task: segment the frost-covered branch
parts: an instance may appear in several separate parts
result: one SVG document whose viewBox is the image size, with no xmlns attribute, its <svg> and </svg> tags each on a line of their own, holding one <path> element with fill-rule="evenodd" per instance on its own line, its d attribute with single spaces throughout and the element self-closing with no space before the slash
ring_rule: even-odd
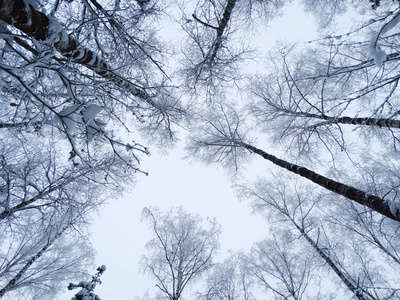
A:
<svg viewBox="0 0 400 300">
<path fill-rule="evenodd" d="M 400 9 L 392 18 L 391 20 L 382 26 L 378 33 L 375 34 L 370 41 L 369 47 L 370 53 L 372 56 L 374 60 L 375 65 L 379 67 L 381 67 L 383 62 L 386 60 L 386 53 L 382 50 L 378 44 L 379 37 L 385 34 L 389 31 L 393 29 L 400 21 Z"/>
<path fill-rule="evenodd" d="M 173 113 L 175 107 L 168 107 L 164 105 L 160 105 L 153 99 L 153 95 L 149 94 L 145 89 L 120 76 L 110 68 L 109 64 L 92 50 L 81 46 L 74 36 L 65 31 L 56 19 L 36 10 L 24 0 L 17 0 L 12 2 L 3 0 L 0 3 L 1 10 L 0 13 L 0 19 L 13 26 L 19 29 L 29 36 L 47 45 L 54 46 L 57 51 L 74 62 L 85 66 L 92 70 L 105 79 L 107 79 L 130 94 L 137 97 L 158 111 L 162 114 L 166 114 Z"/>
<path fill-rule="evenodd" d="M 29 259 L 18 273 L 1 289 L 0 290 L 0 298 L 2 298 L 3 297 L 5 293 L 14 289 L 16 284 L 21 278 L 35 262 L 36 261 L 40 258 L 57 239 L 61 237 L 66 230 L 73 224 L 71 223 L 70 223 L 59 231 L 57 234 L 50 238 L 49 239 L 45 245 L 33 256 Z"/>
<path fill-rule="evenodd" d="M 188 284 L 194 280 L 211 267 L 212 263 L 212 257 L 219 245 L 217 240 L 219 235 L 219 225 L 214 221 L 209 221 L 210 229 L 201 229 L 201 219 L 197 216 L 193 216 L 184 212 L 181 207 L 176 212 L 172 210 L 164 214 L 157 210 L 146 208 L 143 211 L 143 216 L 149 223 L 155 235 L 155 237 L 146 244 L 149 253 L 142 258 L 142 268 L 157 280 L 157 287 L 170 299 L 177 300 L 181 298 L 183 292 Z"/>
</svg>

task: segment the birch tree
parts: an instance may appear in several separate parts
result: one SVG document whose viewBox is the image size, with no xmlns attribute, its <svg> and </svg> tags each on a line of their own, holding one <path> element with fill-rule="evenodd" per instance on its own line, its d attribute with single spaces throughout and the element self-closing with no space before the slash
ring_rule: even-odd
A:
<svg viewBox="0 0 400 300">
<path fill-rule="evenodd" d="M 218 240 L 220 232 L 220 227 L 215 220 L 208 220 L 206 230 L 202 226 L 202 220 L 199 216 L 186 213 L 180 206 L 178 209 L 169 211 L 164 213 L 156 209 L 145 208 L 143 211 L 143 217 L 149 224 L 155 236 L 146 244 L 147 254 L 143 256 L 141 263 L 143 270 L 155 279 L 158 287 L 164 297 L 173 300 L 181 299 L 183 292 L 189 284 L 197 279 L 207 270 L 213 265 L 213 256 L 218 248 L 219 244 Z"/>
<path fill-rule="evenodd" d="M 178 102 L 163 84 L 155 84 L 156 80 L 163 76 L 151 76 L 151 67 L 147 68 L 149 74 L 143 74 L 143 60 L 147 60 L 149 65 L 156 65 L 157 70 L 161 68 L 150 50 L 132 37 L 142 24 L 128 28 L 119 21 L 135 13 L 141 16 L 143 12 L 139 7 L 131 12 L 122 2 L 119 8 L 114 8 L 115 15 L 111 17 L 110 12 L 95 1 L 84 2 L 82 7 L 74 3 L 53 3 L 52 14 L 46 14 L 40 11 L 43 7 L 35 7 L 25 0 L 9 2 L 0 2 L 1 12 L 0 18 L 3 22 L 3 62 L 1 66 L 3 73 L 3 82 L 7 82 L 2 91 L 9 101 L 3 122 L 7 128 L 13 124 L 17 127 L 33 125 L 34 130 L 42 130 L 42 125 L 50 125 L 59 129 L 69 143 L 71 159 L 82 160 L 89 164 L 92 153 L 101 147 L 106 151 L 111 151 L 129 167 L 138 169 L 135 165 L 139 159 L 139 154 L 148 154 L 148 149 L 139 143 L 120 139 L 112 133 L 110 126 L 122 128 L 129 131 L 133 129 L 132 123 L 124 116 L 131 115 L 135 121 L 135 129 L 143 131 L 147 135 L 152 135 L 153 141 L 157 135 L 165 141 L 172 139 L 174 134 L 173 126 L 182 117 L 183 111 Z M 82 24 L 76 23 L 79 13 L 68 20 L 64 16 L 76 9 L 81 12 Z M 112 58 L 109 53 L 119 54 L 124 53 L 110 65 L 102 55 Z M 86 41 L 90 30 L 94 30 L 94 39 Z M 107 34 L 111 33 L 113 43 L 107 43 Z M 93 18 L 94 22 L 87 22 L 86 18 Z M 58 14 L 62 21 L 55 19 Z M 77 32 L 69 34 L 67 30 Z M 151 41 L 143 39 L 145 44 Z M 91 142 L 96 141 L 96 148 Z"/>
<path fill-rule="evenodd" d="M 320 75 L 326 72 L 332 72 L 333 65 L 341 63 L 337 53 L 331 53 L 330 61 L 321 61 L 316 63 L 305 57 L 300 61 L 293 63 L 294 67 L 290 67 L 285 54 L 281 58 L 283 62 L 281 67 L 276 65 L 277 71 L 259 79 L 253 78 L 250 95 L 252 103 L 250 111 L 260 125 L 273 137 L 273 141 L 286 147 L 293 157 L 300 155 L 304 157 L 320 157 L 323 152 L 331 153 L 332 159 L 344 152 L 355 160 L 358 160 L 354 153 L 361 145 L 353 141 L 356 132 L 362 139 L 363 144 L 371 144 L 371 147 L 382 147 L 393 153 L 398 147 L 398 128 L 399 124 L 396 114 L 385 112 L 384 107 L 389 105 L 391 111 L 396 110 L 397 104 L 394 98 L 396 86 L 394 82 L 391 90 L 382 83 L 376 84 L 366 81 L 370 78 L 377 79 L 373 72 L 381 72 L 371 63 L 370 69 L 360 71 L 349 69 L 341 74 L 333 75 Z M 317 57 L 322 54 L 311 51 L 301 55 Z M 319 64 L 315 68 L 315 73 L 310 72 L 314 64 Z M 334 47 L 331 52 L 337 51 Z"/>
<path fill-rule="evenodd" d="M 0 223 L 4 221 L 11 222 L 24 217 L 28 211 L 39 212 L 39 215 L 51 214 L 57 210 L 69 208 L 83 209 L 99 207 L 105 201 L 112 191 L 123 190 L 120 182 L 122 177 L 128 179 L 130 174 L 124 173 L 124 163 L 122 162 L 118 165 L 113 156 L 109 157 L 105 156 L 90 166 L 83 164 L 72 165 L 67 159 L 62 157 L 63 147 L 59 148 L 53 140 L 42 139 L 43 144 L 32 145 L 27 142 L 26 138 L 19 140 L 3 135 L 4 139 L 0 143 L 1 154 L 0 185 L 2 192 L 0 200 Z"/>
<path fill-rule="evenodd" d="M 213 96 L 218 96 L 225 93 L 225 89 L 241 77 L 239 69 L 242 62 L 254 56 L 251 49 L 246 46 L 248 39 L 247 34 L 242 31 L 256 20 L 263 19 L 265 23 L 272 19 L 284 4 L 283 0 L 271 1 L 247 1 L 226 0 L 222 1 L 199 1 L 195 4 L 194 11 L 190 11 L 192 5 L 183 11 L 182 26 L 187 35 L 183 51 L 183 61 L 180 71 L 184 79 L 183 85 L 192 93 L 193 91 L 199 95 L 205 95 L 209 102 Z"/>
<path fill-rule="evenodd" d="M 176 124 L 180 121 L 184 113 L 179 101 L 165 83 L 168 77 L 161 61 L 162 46 L 155 37 L 152 23 L 159 7 L 123 1 L 105 4 L 101 1 L 0 1 L 1 38 L 0 43 L 0 93 L 4 103 L 0 109 L 1 154 L 0 183 L 1 193 L 0 226 L 5 242 L 1 246 L 1 295 L 20 295 L 52 300 L 64 279 L 75 280 L 91 262 L 92 248 L 80 237 L 76 237 L 72 229 L 55 226 L 63 213 L 71 212 L 80 217 L 72 226 L 84 237 L 84 230 L 91 211 L 98 209 L 111 193 L 120 194 L 123 189 L 121 182 L 132 182 L 133 175 L 146 172 L 139 167 L 141 156 L 149 154 L 149 149 L 137 140 L 143 139 L 166 146 L 174 141 Z"/>
<path fill-rule="evenodd" d="M 217 300 L 228 299 L 226 300 L 242 299 L 246 300 L 255 299 L 251 292 L 252 287 L 252 283 L 249 277 L 250 277 L 246 272 L 243 263 L 244 259 L 243 258 L 244 254 L 239 252 L 240 253 L 233 253 L 221 263 L 215 264 L 207 277 L 206 284 L 206 288 L 204 293 L 199 293 L 196 298 L 200 300 Z"/>
<path fill-rule="evenodd" d="M 65 210 L 51 214 L 47 214 L 45 219 L 39 219 L 31 212 L 21 220 L 19 226 L 1 226 L 2 232 L 2 238 L 5 242 L 1 244 L 0 277 L 0 298 L 11 299 L 18 297 L 48 299 L 52 299 L 61 292 L 61 286 L 68 280 L 74 280 L 79 276 L 86 274 L 86 268 L 91 265 L 93 257 L 93 249 L 84 234 L 86 220 L 82 220 L 79 214 L 85 214 L 85 210 L 78 213 L 71 210 Z M 80 232 L 73 228 L 80 227 Z"/>
<path fill-rule="evenodd" d="M 356 162 L 357 158 L 355 152 L 365 146 L 355 143 L 354 133 L 363 138 L 362 143 L 374 149 L 381 147 L 388 152 L 397 152 L 398 146 L 398 77 L 395 73 L 398 63 L 398 47 L 395 41 L 398 35 L 394 30 L 398 23 L 398 1 L 385 1 L 374 3 L 375 9 L 371 9 L 367 1 L 357 1 L 357 3 L 346 3 L 334 1 L 305 1 L 310 10 L 330 12 L 329 6 L 335 6 L 334 10 L 345 12 L 347 9 L 349 14 L 363 14 L 363 18 L 354 17 L 351 28 L 338 30 L 332 25 L 325 32 L 326 37 L 314 41 L 306 48 L 284 47 L 280 44 L 270 57 L 268 68 L 271 72 L 252 79 L 250 97 L 253 104 L 251 109 L 259 124 L 263 124 L 268 133 L 274 136 L 274 142 L 283 144 L 294 157 L 301 155 L 308 157 L 329 151 L 333 159 L 345 151 Z M 340 13 L 332 14 L 333 19 Z"/>
<path fill-rule="evenodd" d="M 75 166 L 61 155 L 63 143 L 59 145 L 52 140 L 41 139 L 42 144 L 29 143 L 24 139 L 6 136 L 3 131 L 3 138 L 0 144 L 1 154 L 0 181 L 1 193 L 0 229 L 2 242 L 0 249 L 0 296 L 11 299 L 17 297 L 28 297 L 46 299 L 52 299 L 61 291 L 60 286 L 68 279 L 73 280 L 85 273 L 85 269 L 91 264 L 94 255 L 86 233 L 91 213 L 99 208 L 108 198 L 110 192 L 121 190 L 117 173 L 127 178 L 122 170 L 111 170 L 118 165 L 105 160 L 91 167 L 79 164 Z M 106 176 L 113 176 L 108 181 Z"/>
<path fill-rule="evenodd" d="M 193 136 L 191 143 L 188 148 L 193 156 L 199 158 L 208 163 L 219 162 L 223 162 L 230 168 L 235 167 L 236 161 L 242 157 L 250 153 L 270 162 L 279 167 L 309 180 L 326 189 L 366 207 L 386 217 L 396 221 L 400 221 L 400 216 L 399 203 L 398 199 L 394 199 L 390 202 L 378 196 L 329 178 L 315 172 L 309 169 L 279 158 L 247 142 L 246 136 L 240 126 L 245 126 L 243 122 L 232 107 L 224 107 L 220 105 L 213 112 L 206 116 L 201 120 L 202 124 L 198 126 L 197 131 Z"/>
<path fill-rule="evenodd" d="M 274 296 L 275 299 L 314 299 L 315 295 L 309 290 L 319 291 L 315 287 L 311 288 L 312 274 L 312 266 L 310 263 L 310 258 L 301 255 L 301 249 L 288 232 L 280 231 L 278 236 L 274 234 L 272 238 L 269 238 L 255 244 L 252 248 L 250 252 L 245 258 L 246 270 L 263 289 L 268 296 Z M 324 298 L 318 295 L 319 299 Z"/>
<path fill-rule="evenodd" d="M 311 273 L 315 275 L 329 271 L 337 276 L 340 285 L 344 287 L 358 299 L 381 299 L 392 293 L 396 294 L 396 290 L 390 287 L 390 283 L 381 281 L 382 272 L 377 272 L 378 267 L 370 264 L 362 270 L 356 264 L 364 265 L 366 261 L 359 261 L 353 257 L 352 247 L 339 246 L 345 239 L 356 243 L 359 241 L 352 234 L 339 242 L 335 237 L 341 228 L 326 229 L 330 224 L 328 215 L 317 216 L 318 206 L 324 205 L 324 197 L 318 196 L 318 192 L 312 191 L 308 186 L 298 183 L 293 187 L 288 177 L 284 186 L 281 181 L 268 182 L 259 180 L 253 187 L 241 187 L 242 196 L 252 201 L 253 208 L 258 212 L 264 215 L 271 225 L 283 227 L 287 230 L 294 229 L 293 234 L 299 234 L 303 242 L 311 248 L 308 252 L 304 247 L 301 254 L 310 258 L 308 263 L 313 270 Z M 320 266 L 319 260 L 325 261 L 323 269 L 315 266 Z M 370 248 L 365 246 L 363 253 L 369 253 Z M 325 234 L 329 231 L 336 232 L 329 237 Z M 364 282 L 367 277 L 371 282 Z M 345 254 L 337 254 L 343 250 Z M 350 265 L 346 271 L 346 264 Z M 348 262 L 343 259 L 348 258 Z M 363 272 L 367 271 L 368 275 Z"/>
<path fill-rule="evenodd" d="M 286 230 L 293 229 L 293 234 L 299 234 L 303 243 L 310 246 L 310 250 L 302 249 L 302 256 L 314 257 L 309 263 L 313 268 L 313 275 L 322 274 L 327 271 L 338 279 L 338 285 L 344 287 L 358 299 L 384 299 L 392 297 L 398 293 L 396 286 L 397 279 L 389 275 L 391 267 L 384 258 L 386 253 L 379 254 L 371 249 L 371 245 L 366 244 L 355 235 L 345 230 L 346 226 L 342 222 L 340 226 L 332 226 L 332 222 L 341 218 L 341 214 L 335 217 L 335 213 L 324 213 L 321 209 L 329 199 L 328 195 L 319 196 L 319 191 L 312 191 L 309 186 L 297 181 L 294 185 L 291 179 L 285 176 L 285 184 L 280 180 L 269 181 L 259 179 L 252 187 L 241 187 L 241 194 L 244 199 L 250 200 L 255 211 L 264 215 L 271 225 L 282 227 Z M 333 211 L 344 209 L 337 205 L 333 207 Z M 337 237 L 339 232 L 344 237 L 338 241 Z M 322 259 L 325 263 L 323 267 L 319 267 Z M 358 248 L 354 245 L 364 245 Z"/>
</svg>

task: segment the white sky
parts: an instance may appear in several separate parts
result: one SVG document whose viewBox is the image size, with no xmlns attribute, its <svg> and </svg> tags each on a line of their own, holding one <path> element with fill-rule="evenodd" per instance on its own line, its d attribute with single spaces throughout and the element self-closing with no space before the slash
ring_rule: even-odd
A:
<svg viewBox="0 0 400 300">
<path fill-rule="evenodd" d="M 213 167 L 206 167 L 198 163 L 189 163 L 180 159 L 184 156 L 182 143 L 170 151 L 168 156 L 160 156 L 154 148 L 150 157 L 142 162 L 143 169 L 150 171 L 149 177 L 139 175 L 133 192 L 122 199 L 114 199 L 107 205 L 102 208 L 97 223 L 92 229 L 93 234 L 92 239 L 94 247 L 97 252 L 96 267 L 104 264 L 108 267 L 102 278 L 103 284 L 97 287 L 95 292 L 104 300 L 111 299 L 135 299 L 135 296 L 140 297 L 149 289 L 150 295 L 154 295 L 157 289 L 153 280 L 145 275 L 138 273 L 139 261 L 144 252 L 144 245 L 150 238 L 151 232 L 144 223 L 140 222 L 142 209 L 147 206 L 156 206 L 163 210 L 176 206 L 182 205 L 187 212 L 198 214 L 202 217 L 216 217 L 222 228 L 220 257 L 215 260 L 221 261 L 224 253 L 229 250 L 249 250 L 252 244 L 266 236 L 268 229 L 260 216 L 251 214 L 251 210 L 247 203 L 238 202 L 231 188 L 231 182 L 224 170 Z M 302 7 L 291 7 L 286 9 L 284 17 L 270 22 L 268 30 L 261 34 L 261 44 L 259 50 L 267 52 L 277 39 L 288 41 L 308 41 L 316 38 L 313 18 L 304 14 Z M 65 300 L 70 299 L 74 295 L 73 291 L 68 291 L 59 298 Z M 96 273 L 94 268 L 91 273 Z M 190 299 L 186 293 L 186 299 Z"/>
</svg>

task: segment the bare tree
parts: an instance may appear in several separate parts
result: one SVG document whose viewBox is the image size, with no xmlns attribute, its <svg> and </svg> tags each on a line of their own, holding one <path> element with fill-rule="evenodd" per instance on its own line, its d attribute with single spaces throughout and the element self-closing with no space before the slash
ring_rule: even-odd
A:
<svg viewBox="0 0 400 300">
<path fill-rule="evenodd" d="M 242 197 L 252 201 L 253 206 L 256 211 L 263 214 L 270 223 L 283 227 L 287 230 L 291 228 L 298 232 L 317 254 L 318 258 L 312 253 L 303 249 L 303 255 L 316 258 L 312 265 L 320 266 L 319 260 L 323 260 L 328 268 L 333 271 L 352 294 L 359 299 L 386 299 L 397 294 L 398 290 L 394 288 L 396 279 L 388 275 L 388 265 L 383 263 L 380 259 L 376 259 L 376 254 L 369 245 L 365 244 L 361 247 L 354 247 L 363 243 L 354 235 L 344 230 L 345 226 L 332 226 L 332 220 L 341 219 L 341 215 L 326 213 L 320 211 L 327 201 L 326 196 L 318 195 L 318 191 L 312 191 L 309 186 L 297 182 L 294 186 L 289 178 L 285 178 L 285 185 L 280 179 L 269 182 L 262 180 L 258 181 L 252 188 L 246 187 L 241 188 Z M 339 231 L 343 237 L 340 241 L 336 239 Z M 313 273 L 322 272 L 317 266 Z M 338 210 L 344 208 L 337 206 Z"/>
<path fill-rule="evenodd" d="M 90 218 L 89 215 L 108 199 L 110 192 L 123 191 L 119 188 L 120 175 L 126 179 L 131 175 L 124 173 L 123 163 L 121 170 L 111 170 L 118 167 L 115 161 L 108 161 L 105 156 L 91 166 L 84 164 L 74 165 L 60 154 L 65 144 L 38 137 L 36 142 L 28 143 L 25 135 L 7 136 L 3 131 L 3 138 L 0 144 L 0 186 L 1 192 L 0 229 L 2 242 L 0 248 L 0 294 L 5 297 L 28 296 L 44 299 L 53 299 L 55 295 L 61 291 L 59 287 L 68 279 L 73 280 L 85 273 L 85 269 L 92 263 L 93 253 L 86 233 Z"/>
<path fill-rule="evenodd" d="M 232 160 L 236 161 L 237 158 L 248 153 L 255 154 L 267 160 L 280 167 L 309 180 L 328 190 L 336 193 L 373 210 L 387 217 L 396 221 L 400 221 L 400 212 L 398 199 L 394 199 L 390 203 L 380 197 L 324 176 L 304 167 L 295 164 L 279 158 L 260 149 L 247 142 L 244 135 L 241 131 L 242 122 L 236 112 L 231 108 L 225 108 L 220 104 L 219 111 L 215 110 L 207 117 L 203 117 L 203 126 L 198 126 L 197 135 L 192 138 L 191 145 L 187 148 L 192 152 L 193 156 L 200 158 L 209 163 L 217 161 L 227 161 Z"/>
<path fill-rule="evenodd" d="M 343 212 L 337 215 L 331 214 L 326 220 L 343 229 L 350 231 L 344 234 L 349 235 L 356 235 L 364 241 L 363 243 L 367 243 L 374 248 L 379 249 L 380 255 L 387 258 L 391 263 L 399 263 L 399 242 L 398 235 L 399 225 L 377 215 L 362 207 L 349 203 L 343 203 L 344 207 Z M 362 156 L 362 160 L 359 168 L 361 176 L 357 179 L 353 179 L 354 183 L 359 182 L 361 188 L 373 194 L 380 195 L 389 203 L 397 198 L 399 183 L 400 181 L 399 162 L 390 156 L 383 158 L 366 153 Z"/>
<path fill-rule="evenodd" d="M 192 20 L 184 22 L 184 29 L 188 34 L 190 43 L 185 52 L 185 60 L 186 64 L 183 68 L 182 72 L 187 80 L 189 85 L 195 87 L 199 85 L 201 89 L 204 88 L 212 90 L 216 87 L 218 80 L 223 81 L 229 80 L 233 76 L 231 68 L 230 73 L 223 69 L 228 69 L 232 65 L 240 58 L 240 54 L 230 53 L 231 49 L 226 48 L 226 43 L 229 34 L 228 23 L 229 23 L 236 4 L 236 0 L 230 0 L 228 1 L 199 3 L 195 11 L 191 16 Z M 197 54 L 194 57 L 193 52 Z"/>
<path fill-rule="evenodd" d="M 246 258 L 246 263 L 248 272 L 257 279 L 258 282 L 264 287 L 266 291 L 272 291 L 276 299 L 295 299 L 297 300 L 306 298 L 309 299 L 306 293 L 306 289 L 310 282 L 311 271 L 310 266 L 311 266 L 306 257 L 300 255 L 299 248 L 291 237 L 280 231 L 279 236 L 274 235 L 274 237 L 255 244 L 251 250 L 250 254 Z"/>
<path fill-rule="evenodd" d="M 124 162 L 118 164 L 114 156 L 108 157 L 104 155 L 95 162 L 93 157 L 92 165 L 80 164 L 74 165 L 62 156 L 62 144 L 58 145 L 51 140 L 41 139 L 42 145 L 28 144 L 26 138 L 19 140 L 3 135 L 3 139 L 0 143 L 0 187 L 2 192 L 0 199 L 0 222 L 5 219 L 14 220 L 23 217 L 27 211 L 33 210 L 41 214 L 71 207 L 78 208 L 97 207 L 105 201 L 112 191 L 122 190 L 120 178 L 129 179 L 130 173 L 124 173 Z M 88 194 L 97 195 L 88 197 Z"/>
<path fill-rule="evenodd" d="M 33 213 L 28 213 L 29 217 L 25 215 L 24 219 L 16 220 L 21 224 L 12 226 L 8 225 L 1 226 L 3 243 L 0 248 L 1 253 L 0 268 L 0 298 L 10 295 L 11 299 L 18 295 L 31 296 L 32 298 L 53 299 L 56 294 L 60 293 L 60 287 L 67 280 L 75 280 L 79 276 L 86 274 L 85 269 L 92 263 L 93 251 L 84 232 L 87 221 L 81 218 L 91 210 L 79 211 L 70 210 L 55 212 L 51 215 L 47 213 L 45 219 L 40 219 Z"/>
<path fill-rule="evenodd" d="M 183 292 L 188 284 L 198 278 L 201 274 L 212 266 L 212 258 L 219 246 L 218 238 L 221 230 L 215 220 L 208 220 L 208 229 L 203 229 L 201 225 L 202 221 L 201 217 L 188 214 L 180 207 L 177 209 L 163 213 L 156 209 L 145 208 L 143 211 L 143 217 L 149 224 L 154 233 L 155 237 L 149 241 L 146 245 L 148 253 L 142 259 L 141 263 L 143 270 L 155 278 L 158 287 L 165 296 L 172 300 L 177 300 L 181 298 Z"/>
<path fill-rule="evenodd" d="M 116 156 L 137 171 L 135 164 L 139 159 L 139 154 L 148 154 L 148 148 L 136 142 L 125 141 L 115 136 L 107 125 L 114 127 L 118 125 L 125 130 L 132 131 L 134 126 L 124 116 L 126 112 L 134 117 L 135 127 L 146 135 L 159 136 L 165 141 L 173 139 L 174 133 L 173 127 L 179 120 L 184 112 L 178 101 L 164 85 L 156 82 L 161 76 L 151 75 L 151 67 L 146 68 L 147 75 L 140 71 L 136 72 L 133 66 L 139 64 L 136 70 L 143 70 L 142 58 L 160 69 L 148 45 L 144 46 L 147 42 L 140 43 L 132 37 L 136 27 L 126 28 L 126 20 L 123 24 L 119 22 L 134 12 L 128 9 L 114 8 L 114 14 L 121 13 L 121 16 L 114 15 L 95 1 L 83 1 L 82 14 L 82 24 L 75 24 L 76 14 L 68 21 L 65 17 L 69 9 L 63 5 L 54 4 L 54 15 L 59 14 L 63 21 L 58 21 L 52 14 L 46 15 L 24 0 L 10 2 L 4 1 L 0 3 L 4 37 L 3 44 L 7 51 L 3 51 L 3 62 L 0 66 L 3 72 L 3 80 L 7 83 L 1 91 L 11 100 L 3 115 L 8 117 L 1 121 L 8 127 L 14 123 L 18 128 L 22 124 L 34 127 L 36 131 L 42 131 L 43 125 L 50 125 L 59 129 L 71 146 L 71 157 L 89 163 L 93 152 L 100 149 L 114 152 Z M 113 35 L 113 46 L 119 45 L 119 55 L 124 50 L 124 54 L 115 59 L 112 66 L 99 54 L 106 56 L 113 50 L 105 37 L 105 33 Z M 87 33 L 86 24 L 92 24 L 87 29 L 95 32 L 94 41 L 82 42 L 78 39 Z M 64 24 L 77 33 L 77 35 L 71 34 L 64 28 Z M 137 14 L 144 15 L 138 6 Z M 104 25 L 104 16 L 108 21 Z M 95 139 L 96 145 L 90 144 Z M 127 65 L 133 60 L 135 64 Z M 116 72 L 118 68 L 124 71 Z"/>
<path fill-rule="evenodd" d="M 397 236 L 398 227 L 383 219 L 376 216 L 370 212 L 361 210 L 357 207 L 349 203 L 347 208 L 341 216 L 332 216 L 327 220 L 333 223 L 337 226 L 344 228 L 350 232 L 359 236 L 364 241 L 368 243 L 373 247 L 380 250 L 383 257 L 387 255 L 387 261 L 400 264 L 400 257 L 398 249 L 399 240 Z"/>
<path fill-rule="evenodd" d="M 334 18 L 340 14 L 335 12 L 348 10 L 362 13 L 371 17 L 370 22 L 354 20 L 353 28 L 345 32 L 339 32 L 331 28 L 326 37 L 312 42 L 309 47 L 300 49 L 279 45 L 269 58 L 268 74 L 252 79 L 251 88 L 252 113 L 257 116 L 257 121 L 265 124 L 264 128 L 275 137 L 273 142 L 282 143 L 295 158 L 302 153 L 308 160 L 311 154 L 322 154 L 322 150 L 330 151 L 333 159 L 345 151 L 348 156 L 355 156 L 360 145 L 354 142 L 354 132 L 358 133 L 371 148 L 383 147 L 389 151 L 397 152 L 399 145 L 399 134 L 398 75 L 393 72 L 398 68 L 399 52 L 397 41 L 398 35 L 392 31 L 398 20 L 398 1 L 388 1 L 376 10 L 369 9 L 368 1 L 359 1 L 346 3 L 339 1 L 313 1 L 305 0 L 306 6 L 323 16 L 324 21 L 330 19 L 324 14 L 329 14 Z"/>
<path fill-rule="evenodd" d="M 378 115 L 370 111 L 358 109 L 357 115 L 352 115 L 355 108 L 337 95 L 341 89 L 336 90 L 336 94 L 330 97 L 326 82 L 320 85 L 315 82 L 306 87 L 299 87 L 305 83 L 301 79 L 295 80 L 286 65 L 276 73 L 261 79 L 252 78 L 250 111 L 260 125 L 262 124 L 266 131 L 273 136 L 273 141 L 284 145 L 294 157 L 301 155 L 305 157 L 318 156 L 323 153 L 322 149 L 328 150 L 334 158 L 344 151 L 349 155 L 355 147 L 351 146 L 354 140 L 354 130 L 358 129 L 358 132 L 362 132 L 361 136 L 366 137 L 362 140 L 367 143 L 372 140 L 374 146 L 382 144 L 385 148 L 392 144 L 394 149 L 398 148 L 398 133 L 400 122 L 395 114 Z M 371 136 L 376 136 L 380 139 L 371 140 Z M 377 97 L 384 99 L 383 95 L 377 95 Z M 318 88 L 320 97 L 317 98 Z M 366 117 L 359 117 L 363 113 Z M 321 147 L 314 146 L 321 145 Z"/>
<path fill-rule="evenodd" d="M 242 299 L 247 300 L 254 299 L 251 292 L 251 282 L 243 264 L 243 253 L 233 253 L 221 263 L 214 265 L 210 274 L 208 275 L 207 280 L 206 292 L 200 293 L 197 297 L 197 299 L 212 300 L 227 300 Z"/>
<path fill-rule="evenodd" d="M 0 109 L 0 230 L 5 242 L 0 245 L 1 295 L 30 295 L 34 298 L 52 299 L 59 290 L 58 286 L 65 280 L 75 280 L 91 262 L 92 248 L 87 244 L 85 230 L 91 212 L 99 208 L 112 193 L 120 194 L 123 190 L 123 182 L 130 182 L 138 172 L 148 174 L 139 168 L 141 156 L 149 154 L 149 148 L 136 141 L 142 138 L 166 145 L 174 141 L 176 125 L 184 114 L 179 100 L 164 82 L 169 79 L 160 60 L 163 47 L 155 37 L 152 23 L 159 7 L 145 2 L 116 1 L 112 3 L 94 0 L 74 1 L 35 1 L 21 0 L 11 1 L 0 1 L 0 95 L 4 102 Z"/>
<path fill-rule="evenodd" d="M 196 5 L 193 12 L 184 12 L 182 23 L 183 30 L 188 34 L 183 51 L 184 58 L 180 72 L 184 78 L 184 86 L 190 90 L 206 96 L 210 102 L 214 96 L 219 96 L 225 93 L 225 88 L 230 90 L 232 83 L 241 78 L 239 70 L 241 62 L 255 55 L 246 47 L 247 34 L 240 34 L 240 30 L 244 28 L 258 18 L 268 20 L 273 18 L 285 2 L 281 0 L 273 1 L 253 1 L 219 0 L 217 1 L 199 1 Z M 188 9 L 193 9 L 190 5 Z"/>
</svg>

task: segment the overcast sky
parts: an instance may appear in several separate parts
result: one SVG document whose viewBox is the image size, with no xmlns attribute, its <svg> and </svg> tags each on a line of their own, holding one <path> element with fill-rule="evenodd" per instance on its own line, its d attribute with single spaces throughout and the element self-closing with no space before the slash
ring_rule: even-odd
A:
<svg viewBox="0 0 400 300">
<path fill-rule="evenodd" d="M 140 222 L 142 209 L 149 206 L 158 207 L 162 210 L 166 210 L 172 207 L 182 205 L 188 212 L 198 214 L 202 217 L 215 217 L 222 227 L 221 244 L 221 251 L 217 261 L 221 261 L 228 250 L 249 250 L 253 242 L 260 240 L 266 236 L 267 228 L 261 217 L 251 213 L 251 209 L 248 204 L 237 200 L 231 187 L 232 181 L 224 170 L 216 167 L 207 167 L 199 163 L 189 163 L 181 159 L 184 155 L 182 143 L 170 151 L 168 156 L 161 156 L 154 148 L 151 157 L 145 159 L 142 163 L 143 169 L 149 170 L 149 176 L 138 175 L 134 190 L 122 199 L 114 199 L 101 209 L 99 218 L 94 218 L 95 224 L 92 229 L 92 241 L 97 252 L 96 261 L 96 267 L 104 264 L 108 267 L 102 278 L 103 284 L 97 287 L 95 292 L 104 300 L 117 299 L 134 299 L 141 296 L 148 290 L 150 295 L 154 295 L 157 290 L 155 282 L 145 275 L 138 273 L 138 263 L 144 252 L 144 246 L 151 236 L 151 232 L 144 223 Z M 259 50 L 267 52 L 277 39 L 288 41 L 296 41 L 305 42 L 316 38 L 314 27 L 313 18 L 304 14 L 302 7 L 292 7 L 285 9 L 285 17 L 277 19 L 270 23 L 268 31 L 260 32 L 262 38 Z M 75 293 L 66 291 L 59 299 L 64 300 L 71 299 Z M 266 170 L 268 166 L 264 161 L 261 170 Z M 96 273 L 94 268 L 91 273 Z"/>
</svg>

